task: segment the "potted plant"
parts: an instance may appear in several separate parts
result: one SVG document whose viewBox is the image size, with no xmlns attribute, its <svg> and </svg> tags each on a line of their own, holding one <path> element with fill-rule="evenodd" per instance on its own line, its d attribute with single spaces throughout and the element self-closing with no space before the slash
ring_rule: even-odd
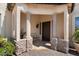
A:
<svg viewBox="0 0 79 59">
<path fill-rule="evenodd" d="M 79 30 L 76 30 L 73 36 L 74 41 L 73 39 L 74 43 L 74 46 L 77 52 L 79 53 Z"/>
</svg>

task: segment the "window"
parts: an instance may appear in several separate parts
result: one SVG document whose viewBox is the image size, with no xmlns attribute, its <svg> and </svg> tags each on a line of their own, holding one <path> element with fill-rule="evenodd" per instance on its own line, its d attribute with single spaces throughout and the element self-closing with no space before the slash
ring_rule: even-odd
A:
<svg viewBox="0 0 79 59">
<path fill-rule="evenodd" d="M 78 30 L 79 28 L 79 17 L 75 17 L 75 30 Z"/>
</svg>

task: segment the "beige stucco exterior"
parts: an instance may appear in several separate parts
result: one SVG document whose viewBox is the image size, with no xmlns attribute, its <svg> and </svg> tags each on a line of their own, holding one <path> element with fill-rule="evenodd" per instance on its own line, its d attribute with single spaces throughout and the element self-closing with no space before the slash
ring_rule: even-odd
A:
<svg viewBox="0 0 79 59">
<path fill-rule="evenodd" d="M 12 13 L 7 10 L 6 9 L 5 17 L 4 21 L 5 19 L 4 23 L 5 21 L 5 27 L 4 31 L 5 35 L 6 36 L 10 38 L 12 35 L 11 36 L 12 30 Z"/>
<path fill-rule="evenodd" d="M 64 14 L 62 13 L 58 14 L 57 15 L 57 21 L 56 19 L 57 23 L 57 27 L 56 25 L 57 29 L 57 36 L 58 36 L 62 39 L 64 39 Z"/>
<path fill-rule="evenodd" d="M 35 33 L 40 36 L 42 36 L 42 34 L 40 34 L 39 29 L 40 28 L 36 28 L 36 25 L 40 23 L 41 22 L 42 23 L 43 22 L 50 21 L 51 23 L 51 20 L 57 20 L 56 21 L 56 30 L 57 28 L 56 32 L 56 36 L 61 37 L 59 38 L 64 39 L 64 15 L 65 9 L 68 7 L 65 5 L 58 6 L 52 5 L 47 5 L 47 6 L 39 4 L 38 5 L 34 4 L 16 4 L 16 5 L 13 10 L 12 12 L 8 11 L 6 8 L 6 4 L 0 4 L 0 14 L 1 12 L 0 21 L 0 34 L 4 35 L 8 37 L 16 38 L 16 27 L 17 13 L 17 7 L 21 10 L 20 15 L 20 22 L 21 26 L 20 27 L 20 31 L 23 30 L 21 31 L 26 32 L 26 25 L 27 13 L 30 12 L 31 16 L 30 15 L 31 21 L 31 34 L 34 33 Z M 72 35 L 74 31 L 75 26 L 74 22 L 75 24 L 75 17 L 79 16 L 79 10 L 78 12 L 79 6 L 79 4 L 76 4 L 74 9 L 73 13 L 69 14 L 69 38 L 71 43 L 72 39 Z M 54 33 L 53 29 L 52 29 L 52 33 L 51 34 L 50 32 L 51 36 L 53 36 L 53 31 Z M 56 19 L 54 17 L 54 15 L 56 15 Z M 53 26 L 53 22 L 51 27 L 51 29 Z M 72 45 L 72 44 L 73 43 L 69 44 Z"/>
<path fill-rule="evenodd" d="M 32 18 L 31 22 L 32 26 L 31 24 L 31 29 L 32 33 L 36 33 L 38 35 L 40 34 L 39 30 L 40 32 L 39 28 L 35 28 L 37 27 L 35 26 L 41 22 L 42 24 L 42 22 L 46 22 L 50 21 L 51 23 L 52 17 L 51 15 L 32 15 L 32 16 L 31 20 Z M 57 20 L 56 18 L 57 22 L 56 20 L 57 24 L 56 28 L 57 26 L 57 33 L 56 31 L 57 35 L 55 36 L 58 36 L 62 39 L 64 39 L 64 14 L 62 13 L 58 14 L 56 14 Z M 53 37 L 53 32 L 52 35 Z M 61 17 L 62 17 L 62 18 L 61 19 Z M 53 20 L 54 20 L 54 19 L 53 18 Z M 52 24 L 52 26 L 53 26 L 53 25 Z"/>
<path fill-rule="evenodd" d="M 4 18 L 5 20 L 6 8 L 7 4 L 5 3 L 1 3 L 0 6 L 0 15 L 1 13 L 0 17 L 1 15 L 0 22 L 0 34 L 5 35 L 4 30 L 5 32 L 5 22 Z"/>
<path fill-rule="evenodd" d="M 26 32 L 26 14 L 21 12 L 21 20 L 20 24 L 21 24 L 20 28 L 22 32 Z"/>
<path fill-rule="evenodd" d="M 79 4 L 77 3 L 76 2 L 74 9 L 74 10 L 70 15 L 70 21 L 69 25 L 70 23 L 69 31 L 70 29 L 69 33 L 70 37 L 69 35 L 70 41 L 70 46 L 73 46 L 73 42 L 72 35 L 74 34 L 75 30 L 75 17 L 79 17 Z"/>
</svg>

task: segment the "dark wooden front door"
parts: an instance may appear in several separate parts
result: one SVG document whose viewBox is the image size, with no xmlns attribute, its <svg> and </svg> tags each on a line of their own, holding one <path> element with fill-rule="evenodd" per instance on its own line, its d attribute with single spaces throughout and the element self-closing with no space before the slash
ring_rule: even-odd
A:
<svg viewBox="0 0 79 59">
<path fill-rule="evenodd" d="M 50 22 L 46 22 L 42 23 L 42 40 L 45 41 L 50 41 Z"/>
</svg>

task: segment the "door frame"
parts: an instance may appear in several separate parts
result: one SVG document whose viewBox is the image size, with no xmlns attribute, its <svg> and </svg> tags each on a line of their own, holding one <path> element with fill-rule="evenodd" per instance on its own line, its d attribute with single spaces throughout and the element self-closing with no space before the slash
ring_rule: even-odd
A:
<svg viewBox="0 0 79 59">
<path fill-rule="evenodd" d="M 41 21 L 41 35 L 40 33 L 41 37 L 41 42 L 42 40 L 42 23 L 46 22 L 50 22 L 50 40 L 51 40 L 51 35 L 52 37 L 51 31 L 53 34 L 52 26 L 54 25 L 51 25 L 52 24 L 51 20 L 47 21 Z"/>
</svg>

